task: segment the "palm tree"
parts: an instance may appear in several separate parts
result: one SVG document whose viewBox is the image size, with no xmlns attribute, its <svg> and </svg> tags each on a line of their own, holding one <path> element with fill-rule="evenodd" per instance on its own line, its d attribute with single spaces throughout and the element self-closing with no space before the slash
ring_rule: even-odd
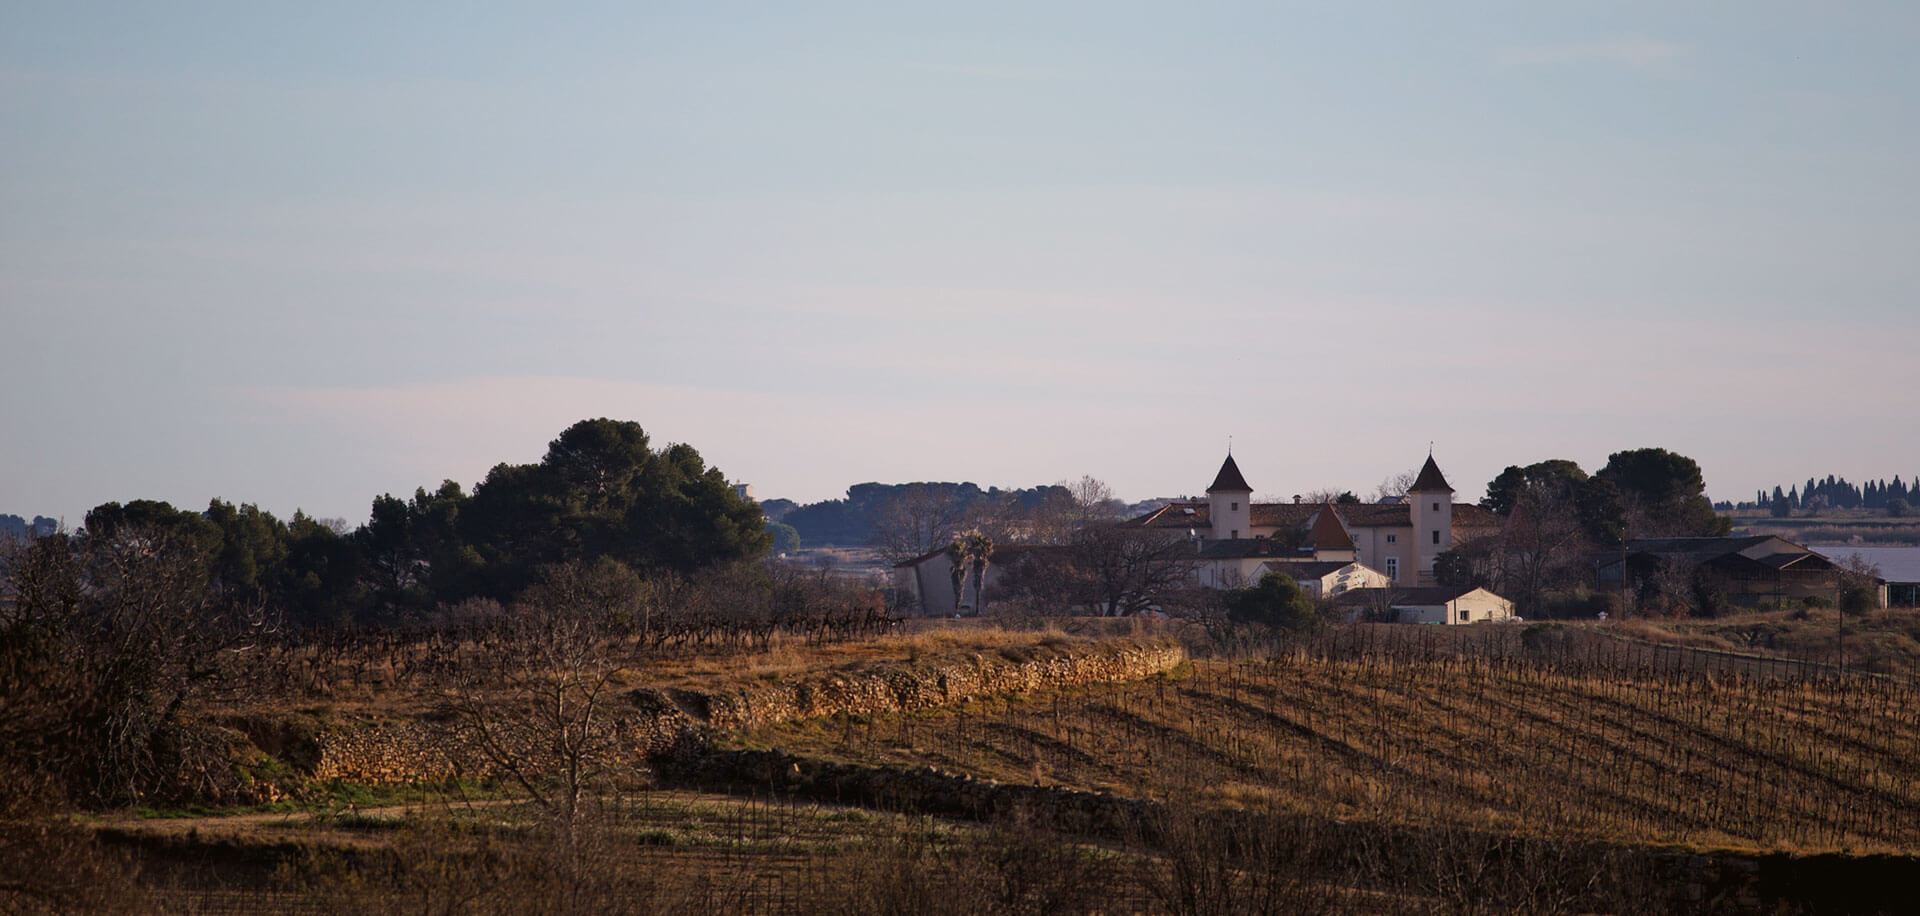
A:
<svg viewBox="0 0 1920 916">
<path fill-rule="evenodd" d="M 974 606 L 976 615 L 984 612 L 986 605 L 984 589 L 986 573 L 994 546 L 991 537 L 977 529 L 972 529 L 963 536 L 966 542 L 965 552 L 970 562 L 974 579 L 975 599 Z"/>
<path fill-rule="evenodd" d="M 966 583 L 970 573 L 974 581 L 975 602 L 973 606 L 977 614 L 984 609 L 984 579 L 994 545 L 990 537 L 976 528 L 956 533 L 946 551 L 952 565 L 950 574 L 953 587 L 956 612 L 964 606 Z"/>
</svg>

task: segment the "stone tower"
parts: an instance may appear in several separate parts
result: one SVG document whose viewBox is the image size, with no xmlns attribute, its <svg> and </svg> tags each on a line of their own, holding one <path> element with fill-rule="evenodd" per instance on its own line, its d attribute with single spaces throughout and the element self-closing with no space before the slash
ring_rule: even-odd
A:
<svg viewBox="0 0 1920 916">
<path fill-rule="evenodd" d="M 1451 517 L 1453 488 L 1449 485 L 1430 454 L 1408 492 L 1416 558 L 1416 582 L 1432 582 L 1434 560 L 1442 552 L 1451 548 Z"/>
<path fill-rule="evenodd" d="M 1226 540 L 1251 537 L 1251 498 L 1252 492 L 1229 452 L 1207 493 L 1209 501 L 1211 539 Z"/>
</svg>

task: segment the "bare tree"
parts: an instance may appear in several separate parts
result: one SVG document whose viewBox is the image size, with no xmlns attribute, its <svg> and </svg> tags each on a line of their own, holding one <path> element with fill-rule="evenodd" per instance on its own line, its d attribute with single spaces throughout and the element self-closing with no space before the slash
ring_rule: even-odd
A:
<svg viewBox="0 0 1920 916">
<path fill-rule="evenodd" d="M 1403 501 L 1410 489 L 1418 479 L 1417 470 L 1408 470 L 1385 478 L 1376 488 L 1372 497 L 1373 503 L 1397 503 Z"/>
<path fill-rule="evenodd" d="M 1076 533 L 1056 565 L 1071 603 L 1088 605 L 1102 616 L 1131 616 L 1154 608 L 1163 595 L 1191 584 L 1198 559 L 1193 545 L 1184 538 L 1160 532 L 1135 531 L 1108 525 L 1086 527 Z"/>
<path fill-rule="evenodd" d="M 1048 498 L 1029 514 L 1025 541 L 1038 544 L 1059 545 L 1068 543 L 1075 532 L 1090 525 L 1105 524 L 1116 520 L 1124 514 L 1125 508 L 1105 483 L 1089 475 L 1084 475 L 1076 481 L 1062 481 L 1056 484 Z"/>
<path fill-rule="evenodd" d="M 218 753 L 186 720 L 191 704 L 229 681 L 225 657 L 248 649 L 270 630 L 270 617 L 258 606 L 242 603 L 209 587 L 204 547 L 163 527 L 129 524 L 76 538 L 58 534 L 35 539 L 3 562 L 7 580 L 0 592 L 0 725 L 0 771 L 19 765 L 82 803 L 120 804 L 185 792 L 217 796 L 235 788 L 227 785 L 180 785 L 180 773 L 203 771 L 201 755 Z"/>
<path fill-rule="evenodd" d="M 872 520 L 873 544 L 890 564 L 921 556 L 947 545 L 967 518 L 966 508 L 953 493 L 940 487 L 923 483 L 913 483 L 905 486 L 879 506 Z"/>
<path fill-rule="evenodd" d="M 1311 505 L 1322 505 L 1345 502 L 1356 502 L 1358 498 L 1350 491 L 1337 488 L 1318 488 L 1308 492 L 1302 498 L 1305 503 Z"/>
<path fill-rule="evenodd" d="M 615 734 L 607 715 L 616 663 L 609 646 L 611 624 L 629 599 L 611 586 L 618 574 L 577 563 L 548 568 L 502 623 L 508 655 L 488 678 L 476 676 L 447 694 L 447 707 L 473 746 L 493 769 L 519 786 L 569 834 L 580 819 L 583 796 L 609 773 L 615 747 Z"/>
<path fill-rule="evenodd" d="M 1837 648 L 1840 667 L 1846 668 L 1845 622 L 1849 614 L 1859 614 L 1879 606 L 1878 589 L 1883 580 L 1880 568 L 1856 552 L 1836 564 L 1838 592 L 1836 604 Z"/>
<path fill-rule="evenodd" d="M 1494 580 L 1500 593 L 1515 600 L 1523 616 L 1536 616 L 1547 592 L 1570 585 L 1584 569 L 1581 561 L 1592 549 L 1573 494 L 1565 485 L 1553 481 L 1533 480 L 1523 483 L 1514 497 L 1514 505 L 1504 528 L 1492 544 Z"/>
</svg>

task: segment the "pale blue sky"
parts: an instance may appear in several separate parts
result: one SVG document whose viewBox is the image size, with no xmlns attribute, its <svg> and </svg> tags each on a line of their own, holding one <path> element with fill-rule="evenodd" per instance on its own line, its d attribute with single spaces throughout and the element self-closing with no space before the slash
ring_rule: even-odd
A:
<svg viewBox="0 0 1920 916">
<path fill-rule="evenodd" d="M 1230 435 L 1252 485 L 1270 495 L 1374 484 L 1435 454 L 1468 500 L 1504 465 L 1565 456 L 1594 469 L 1615 449 L 1660 445 L 1699 459 L 1717 499 L 1829 472 L 1859 478 L 1920 472 L 1915 346 L 1920 343 L 1920 15 L 1911 4 L 1664 2 L 1229 4 L 516 4 L 10 3 L 0 6 L 0 337 L 12 379 L 0 389 L 0 512 L 78 516 L 99 502 L 152 496 L 195 508 L 214 496 L 360 521 L 375 493 L 478 478 L 496 461 L 532 461 L 568 422 L 598 414 L 638 420 L 660 441 L 686 441 L 764 497 L 827 498 L 862 480 L 960 479 L 1021 486 L 1093 473 L 1129 499 L 1201 490 Z"/>
</svg>

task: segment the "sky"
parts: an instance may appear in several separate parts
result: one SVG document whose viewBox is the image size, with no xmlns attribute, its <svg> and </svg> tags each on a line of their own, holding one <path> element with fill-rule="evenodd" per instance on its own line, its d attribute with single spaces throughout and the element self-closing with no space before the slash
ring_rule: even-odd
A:
<svg viewBox="0 0 1920 916">
<path fill-rule="evenodd" d="M 8 2 L 0 6 L 0 458 L 0 512 L 80 520 L 90 506 L 147 497 L 197 509 L 213 498 L 362 522 L 374 495 L 481 479 L 493 464 L 535 462 L 566 425 L 598 415 L 639 421 L 657 445 L 683 441 L 762 498 L 827 499 L 862 481 L 962 480 L 1024 487 L 1092 474 L 1128 500 L 1200 492 L 1231 448 L 1257 495 L 1374 486 L 1434 455 L 1466 501 L 1506 465 L 1567 457 L 1594 471 L 1619 449 L 1664 447 L 1698 460 L 1716 500 L 1834 473 L 1854 480 L 1920 473 L 1920 63 L 1920 7 L 1902 2 L 1111 3 L 512 3 Z"/>
</svg>

